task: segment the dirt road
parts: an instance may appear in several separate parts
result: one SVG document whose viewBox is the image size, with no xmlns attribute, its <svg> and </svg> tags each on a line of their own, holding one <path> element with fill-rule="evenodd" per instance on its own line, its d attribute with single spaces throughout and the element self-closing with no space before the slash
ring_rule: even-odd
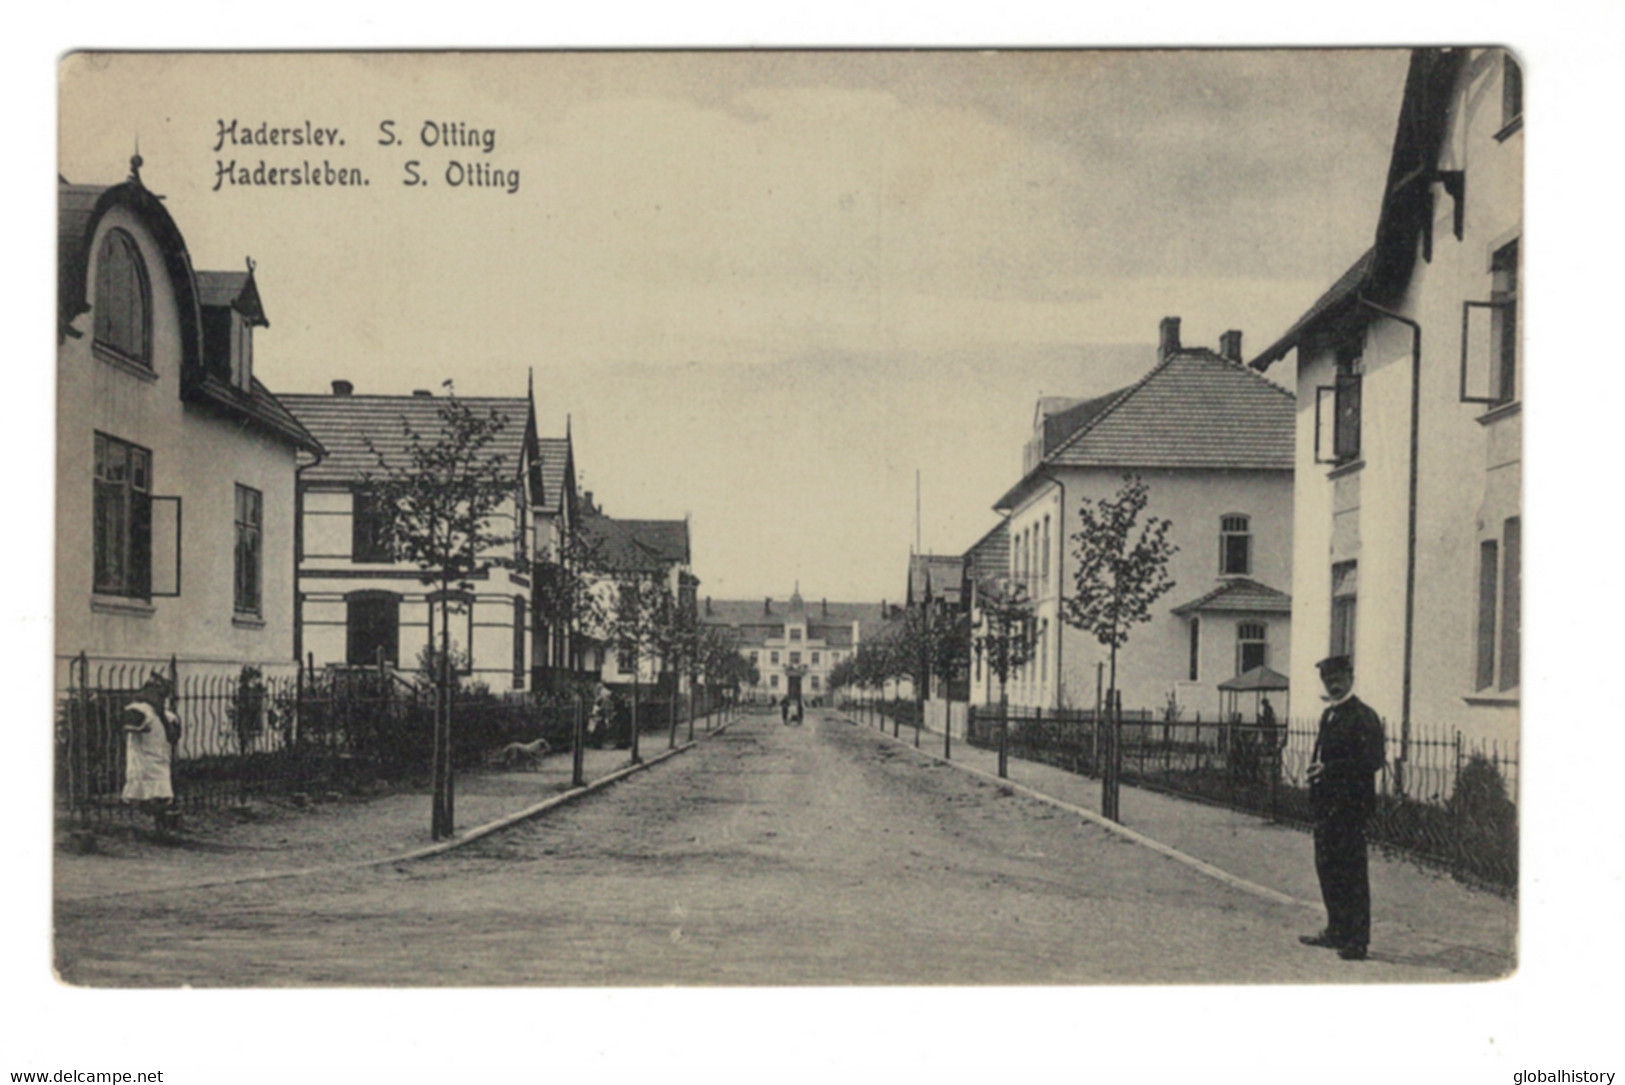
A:
<svg viewBox="0 0 1625 1085">
<path fill-rule="evenodd" d="M 758 715 L 684 755 L 576 805 L 433 860 L 317 877 L 58 904 L 56 953 L 64 980 L 90 985 L 328 985 L 999 984 L 1129 982 L 1412 982 L 1469 978 L 1428 960 L 1347 962 L 1295 942 L 1312 917 L 1227 888 L 1067 814 L 930 762 L 837 719 L 812 716 L 798 729 Z"/>
</svg>

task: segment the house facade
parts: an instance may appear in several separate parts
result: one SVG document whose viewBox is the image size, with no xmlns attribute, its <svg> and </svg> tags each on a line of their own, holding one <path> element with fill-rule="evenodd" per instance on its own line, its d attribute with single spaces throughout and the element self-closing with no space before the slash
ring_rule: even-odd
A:
<svg viewBox="0 0 1625 1085">
<path fill-rule="evenodd" d="M 533 405 L 529 397 L 458 397 L 458 402 L 476 413 L 492 412 L 504 422 L 485 455 L 500 458 L 500 471 L 507 480 L 507 493 L 488 530 L 508 541 L 490 557 L 513 563 L 513 568 L 493 564 L 442 596 L 437 586 L 425 584 L 419 569 L 400 560 L 392 541 L 392 517 L 368 482 L 385 468 L 406 463 L 407 430 L 431 445 L 445 429 L 445 398 L 422 390 L 409 395 L 358 395 L 349 381 L 338 380 L 331 395 L 291 395 L 284 398 L 290 411 L 320 439 L 326 454 L 304 459 L 299 467 L 298 610 L 297 641 L 301 657 L 317 667 L 384 667 L 409 674 L 418 671 L 425 649 L 438 644 L 442 620 L 448 625 L 452 651 L 466 678 L 500 692 L 527 688 L 533 667 L 531 580 L 524 568 L 537 547 L 532 510 L 544 496 Z"/>
<path fill-rule="evenodd" d="M 184 237 L 163 203 L 142 184 L 136 157 L 128 181 L 112 186 L 59 185 L 56 645 L 59 672 L 81 652 L 93 661 L 159 666 L 173 659 L 188 672 L 292 667 L 294 660 L 295 457 L 321 452 L 321 445 L 259 380 L 254 370 L 253 333 L 268 326 L 250 260 L 244 272 L 194 271 Z"/>
<path fill-rule="evenodd" d="M 1313 661 L 1331 652 L 1355 657 L 1358 693 L 1401 735 L 1416 726 L 1458 731 L 1472 742 L 1509 742 L 1517 738 L 1520 679 L 1522 354 L 1518 335 L 1522 217 L 1522 79 L 1514 57 L 1500 49 L 1420 49 L 1413 53 L 1373 247 L 1251 365 L 1262 370 L 1291 358 L 1297 384 L 1294 625 L 1307 648 L 1293 662 L 1290 677 L 1295 704 L 1312 703 L 1319 686 Z"/>
<path fill-rule="evenodd" d="M 689 524 L 686 520 L 638 520 L 613 518 L 603 514 L 587 492 L 578 526 L 583 549 L 588 555 L 601 607 L 608 613 L 615 612 L 620 591 L 631 590 L 636 582 L 666 591 L 677 608 L 694 611 L 699 581 L 692 572 Z M 605 685 L 655 684 L 667 670 L 669 661 L 654 653 L 618 647 L 606 630 L 586 630 L 580 638 L 578 651 L 582 671 L 597 674 Z M 674 676 L 677 689 L 687 689 L 687 675 Z"/>
<path fill-rule="evenodd" d="M 1168 568 L 1176 587 L 1154 606 L 1151 622 L 1134 627 L 1117 660 L 1117 681 L 1125 709 L 1161 712 L 1172 697 L 1185 718 L 1217 719 L 1222 703 L 1217 685 L 1252 664 L 1283 671 L 1292 652 L 1290 606 L 1294 405 L 1290 393 L 1244 368 L 1238 331 L 1226 332 L 1219 351 L 1181 346 L 1178 317 L 1161 324 L 1157 364 L 1138 383 L 1098 398 L 1040 401 L 1024 459 L 1025 475 L 994 507 L 1006 517 L 997 549 L 1007 553 L 1007 576 L 1025 587 L 1033 612 L 1033 659 L 1011 676 L 1007 693 L 1013 706 L 1094 708 L 1109 655 L 1093 636 L 1065 624 L 1061 599 L 1072 592 L 1080 499 L 1112 500 L 1132 473 L 1148 485 L 1149 503 L 1144 515 L 1171 520 L 1170 540 L 1179 547 Z M 973 652 L 973 697 L 996 701 L 997 684 Z"/>
</svg>

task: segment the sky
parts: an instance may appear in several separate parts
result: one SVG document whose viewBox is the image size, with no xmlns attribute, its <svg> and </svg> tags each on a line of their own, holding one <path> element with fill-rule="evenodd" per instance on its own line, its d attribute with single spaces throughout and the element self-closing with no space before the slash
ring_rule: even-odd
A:
<svg viewBox="0 0 1625 1085">
<path fill-rule="evenodd" d="M 1150 367 L 1160 318 L 1181 316 L 1185 343 L 1215 346 L 1223 330 L 1241 328 L 1248 353 L 1262 349 L 1367 247 L 1372 235 L 1406 67 L 1404 50 L 1293 51 L 964 51 L 70 56 L 61 67 L 60 172 L 74 183 L 118 182 L 139 143 L 144 184 L 165 197 L 199 268 L 238 269 L 251 255 L 271 326 L 256 333 L 256 373 L 276 392 L 322 392 L 341 377 L 362 393 L 404 393 L 452 379 L 462 394 L 521 395 L 533 374 L 543 434 L 574 433 L 580 482 L 612 516 L 689 519 L 701 593 L 728 599 L 790 594 L 871 602 L 900 596 L 910 547 L 960 554 L 998 521 L 990 506 L 1017 478 L 1038 395 L 1092 396 L 1133 381 Z M 260 164 L 358 170 L 365 186 L 242 186 L 220 180 L 222 164 Z M 238 145 L 220 133 L 333 128 L 339 145 Z"/>
</svg>

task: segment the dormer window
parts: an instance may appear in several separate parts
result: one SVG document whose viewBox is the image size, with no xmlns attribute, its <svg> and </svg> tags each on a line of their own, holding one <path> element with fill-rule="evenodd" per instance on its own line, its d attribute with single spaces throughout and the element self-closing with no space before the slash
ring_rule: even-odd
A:
<svg viewBox="0 0 1625 1085">
<path fill-rule="evenodd" d="M 151 368 L 151 298 L 146 270 L 138 248 L 132 237 L 122 230 L 114 229 L 105 233 L 98 253 L 94 305 L 94 342 L 96 347 L 122 359 Z"/>
<path fill-rule="evenodd" d="M 220 379 L 245 392 L 252 390 L 252 327 L 247 319 L 233 308 L 209 306 L 203 309 L 204 347 L 210 371 Z"/>
</svg>

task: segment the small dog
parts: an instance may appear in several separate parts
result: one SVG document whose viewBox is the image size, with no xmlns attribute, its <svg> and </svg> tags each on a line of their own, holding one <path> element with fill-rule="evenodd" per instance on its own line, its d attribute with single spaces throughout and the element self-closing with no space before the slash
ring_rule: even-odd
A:
<svg viewBox="0 0 1625 1085">
<path fill-rule="evenodd" d="M 511 742 L 496 752 L 489 758 L 491 765 L 511 770 L 524 767 L 533 771 L 540 768 L 543 758 L 551 752 L 551 746 L 544 737 L 528 743 Z"/>
</svg>

